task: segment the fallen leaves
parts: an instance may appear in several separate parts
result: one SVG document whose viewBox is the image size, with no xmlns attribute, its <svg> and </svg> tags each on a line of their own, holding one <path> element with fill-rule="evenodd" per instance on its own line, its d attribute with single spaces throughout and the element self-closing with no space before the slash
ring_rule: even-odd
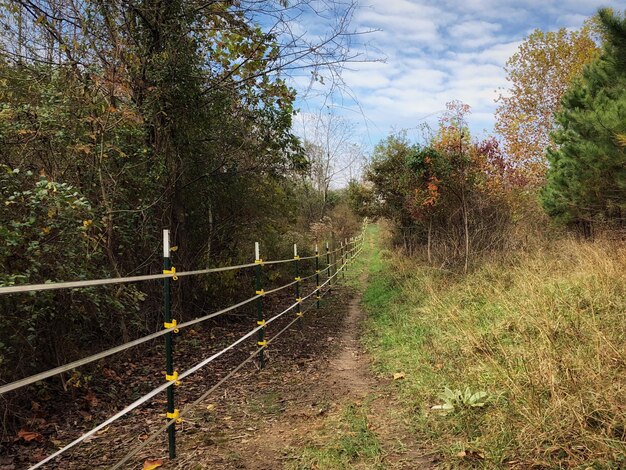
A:
<svg viewBox="0 0 626 470">
<path fill-rule="evenodd" d="M 99 401 L 95 394 L 91 391 L 87 391 L 89 392 L 83 397 L 86 402 L 93 408 L 97 406 L 98 406 Z"/>
<path fill-rule="evenodd" d="M 33 442 L 31 441 L 43 442 L 44 438 L 43 437 L 40 433 L 31 431 L 27 431 L 23 429 L 18 432 L 17 436 L 17 440 L 22 440 L 26 442 Z"/>
<path fill-rule="evenodd" d="M 460 451 L 456 454 L 458 458 L 469 459 L 485 460 L 485 455 L 483 451 L 477 450 L 466 450 L 468 449 Z"/>
<path fill-rule="evenodd" d="M 155 460 L 146 460 L 143 465 L 142 470 L 152 470 L 156 468 L 161 467 L 163 464 L 163 460 L 159 459 Z"/>
<path fill-rule="evenodd" d="M 400 380 L 405 378 L 405 372 L 398 372 L 393 374 L 393 380 Z"/>
</svg>

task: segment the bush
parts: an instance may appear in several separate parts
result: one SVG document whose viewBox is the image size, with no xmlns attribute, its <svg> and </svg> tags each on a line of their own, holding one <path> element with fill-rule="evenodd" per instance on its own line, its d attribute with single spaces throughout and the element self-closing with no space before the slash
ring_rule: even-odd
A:
<svg viewBox="0 0 626 470">
<path fill-rule="evenodd" d="M 0 208 L 0 263 L 4 268 L 0 275 L 0 286 L 91 279 L 103 277 L 103 249 L 99 240 L 98 211 L 70 185 L 49 180 L 44 176 L 36 177 L 31 173 L 0 166 L 0 193 L 4 202 Z M 129 322 L 135 317 L 129 313 L 136 312 L 144 295 L 134 287 L 125 286 L 113 288 L 97 288 L 36 292 L 0 297 L 0 365 L 0 381 L 4 382 L 70 361 L 77 350 L 82 352 L 88 344 L 92 348 L 109 339 L 128 335 Z"/>
</svg>

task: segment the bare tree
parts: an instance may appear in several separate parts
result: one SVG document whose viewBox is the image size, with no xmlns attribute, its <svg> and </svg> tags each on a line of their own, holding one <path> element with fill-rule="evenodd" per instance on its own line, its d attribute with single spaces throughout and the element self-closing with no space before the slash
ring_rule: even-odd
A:
<svg viewBox="0 0 626 470">
<path fill-rule="evenodd" d="M 318 213 L 318 218 L 323 218 L 326 214 L 328 203 L 328 195 L 331 188 L 348 182 L 359 174 L 364 164 L 364 158 L 362 150 L 353 140 L 354 132 L 353 125 L 344 118 L 333 113 L 329 112 L 315 115 L 302 115 L 302 129 L 305 153 L 310 165 L 310 170 L 307 176 L 311 184 L 321 197 L 321 206 Z"/>
</svg>

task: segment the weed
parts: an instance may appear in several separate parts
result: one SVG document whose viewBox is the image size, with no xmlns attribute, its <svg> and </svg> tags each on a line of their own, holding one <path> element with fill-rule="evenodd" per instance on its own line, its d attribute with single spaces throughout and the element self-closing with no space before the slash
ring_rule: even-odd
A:
<svg viewBox="0 0 626 470">
<path fill-rule="evenodd" d="M 435 405 L 430 409 L 448 412 L 453 412 L 460 409 L 467 409 L 483 407 L 486 405 L 489 394 L 487 392 L 483 391 L 472 393 L 469 387 L 466 387 L 464 391 L 458 390 L 451 390 L 447 386 L 441 396 L 445 403 L 441 405 Z"/>
</svg>

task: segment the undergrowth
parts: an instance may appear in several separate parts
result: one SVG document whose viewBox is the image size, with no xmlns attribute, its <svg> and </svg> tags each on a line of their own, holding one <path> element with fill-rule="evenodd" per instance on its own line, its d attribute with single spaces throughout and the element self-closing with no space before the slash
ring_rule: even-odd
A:
<svg viewBox="0 0 626 470">
<path fill-rule="evenodd" d="M 617 469 L 626 466 L 626 278 L 626 247 L 612 243 L 587 243 L 562 239 L 543 249 L 486 262 L 467 276 L 436 270 L 370 243 L 363 259 L 369 270 L 369 282 L 362 298 L 369 317 L 365 341 L 374 358 L 376 371 L 387 376 L 403 371 L 405 378 L 394 382 L 410 417 L 412 427 L 426 447 L 440 453 L 443 468 L 554 468 Z M 370 239 L 378 238 L 377 229 L 372 229 Z"/>
</svg>

